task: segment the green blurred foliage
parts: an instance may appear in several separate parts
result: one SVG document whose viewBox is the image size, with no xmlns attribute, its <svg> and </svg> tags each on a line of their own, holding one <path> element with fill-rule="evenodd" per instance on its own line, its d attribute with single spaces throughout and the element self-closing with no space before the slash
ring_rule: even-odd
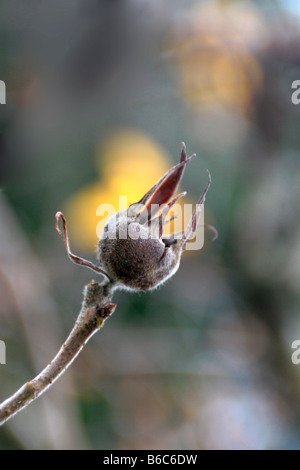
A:
<svg viewBox="0 0 300 470">
<path fill-rule="evenodd" d="M 59 0 L 38 5 L 24 0 L 21 5 L 3 1 L 0 6 L 0 78 L 7 82 L 7 105 L 0 107 L 0 338 L 7 344 L 7 365 L 0 365 L 0 397 L 1 401 L 48 363 L 70 330 L 80 305 L 83 285 L 91 280 L 91 273 L 69 263 L 54 228 L 54 215 L 74 193 L 97 180 L 95 157 L 98 146 L 117 129 L 130 128 L 146 132 L 172 154 L 176 163 L 181 140 L 199 156 L 186 171 L 183 184 L 194 202 L 202 189 L 206 167 L 214 178 L 206 203 L 206 220 L 219 228 L 219 240 L 211 245 L 208 232 L 201 252 L 186 252 L 178 272 L 165 286 L 146 294 L 116 293 L 117 310 L 101 332 L 93 338 L 66 374 L 50 391 L 0 429 L 0 449 L 78 448 L 151 449 L 300 449 L 300 367 L 291 363 L 291 342 L 300 338 L 300 162 L 300 107 L 291 104 L 291 83 L 300 78 L 299 15 L 287 2 L 211 1 L 71 2 Z"/>
</svg>

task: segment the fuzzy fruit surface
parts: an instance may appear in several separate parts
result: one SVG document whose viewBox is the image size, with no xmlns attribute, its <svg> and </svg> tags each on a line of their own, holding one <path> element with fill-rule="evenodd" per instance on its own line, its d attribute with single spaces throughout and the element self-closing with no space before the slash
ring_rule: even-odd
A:
<svg viewBox="0 0 300 470">
<path fill-rule="evenodd" d="M 119 217 L 112 216 L 109 220 L 103 232 L 98 245 L 98 255 L 100 264 L 106 271 L 114 282 L 130 290 L 149 290 L 156 287 L 175 273 L 179 265 L 181 248 L 174 242 L 171 246 L 167 246 L 162 239 L 157 235 L 155 228 L 142 225 L 128 216 L 125 210 L 123 214 L 119 213 Z"/>
</svg>

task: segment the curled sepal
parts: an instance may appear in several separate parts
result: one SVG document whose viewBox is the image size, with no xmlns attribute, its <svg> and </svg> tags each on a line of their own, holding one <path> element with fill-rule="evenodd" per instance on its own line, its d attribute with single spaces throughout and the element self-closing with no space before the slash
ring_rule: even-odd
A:
<svg viewBox="0 0 300 470">
<path fill-rule="evenodd" d="M 211 184 L 211 178 L 210 171 L 206 170 L 208 174 L 208 182 L 200 197 L 198 203 L 197 201 L 196 207 L 191 220 L 188 225 L 184 233 L 181 242 L 182 247 L 183 251 L 186 247 L 186 244 L 193 238 L 197 229 L 198 225 L 201 215 L 202 208 L 205 201 L 206 195 L 208 191 Z M 216 229 L 209 225 L 203 225 L 213 231 L 215 235 L 213 241 L 218 237 L 218 233 Z"/>
<path fill-rule="evenodd" d="M 55 225 L 56 229 L 60 236 L 64 238 L 64 240 L 68 256 L 71 261 L 76 264 L 81 265 L 93 270 L 94 271 L 105 276 L 111 281 L 111 280 L 107 273 L 103 270 L 91 262 L 75 255 L 72 253 L 70 249 L 68 236 L 67 229 L 67 225 L 66 220 L 62 212 L 57 212 L 55 217 L 56 219 L 56 223 Z M 63 233 L 60 229 L 58 224 L 60 219 L 61 219 L 63 227 Z"/>
</svg>

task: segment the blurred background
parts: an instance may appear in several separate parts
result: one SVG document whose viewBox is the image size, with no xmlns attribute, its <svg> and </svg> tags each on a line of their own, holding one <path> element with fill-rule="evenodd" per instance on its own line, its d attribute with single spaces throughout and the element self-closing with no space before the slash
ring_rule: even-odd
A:
<svg viewBox="0 0 300 470">
<path fill-rule="evenodd" d="M 0 365 L 0 402 L 40 371 L 52 359 L 70 330 L 79 311 L 83 286 L 96 275 L 69 262 L 62 242 L 54 227 L 54 214 L 61 209 L 67 217 L 72 250 L 94 262 L 101 217 L 95 213 L 100 203 L 117 205 L 119 195 L 127 195 L 129 203 L 138 200 L 179 157 L 181 142 L 185 140 L 189 154 L 196 152 L 198 156 L 187 168 L 180 189 L 188 191 L 187 201 L 195 203 L 207 181 L 206 168 L 210 170 L 213 181 L 205 207 L 205 221 L 218 227 L 219 239 L 213 244 L 207 232 L 203 250 L 185 252 L 178 273 L 164 286 L 148 294 L 116 293 L 117 310 L 101 332 L 94 336 L 64 376 L 38 400 L 0 429 L 0 449 L 300 449 L 300 367 L 291 363 L 292 342 L 300 337 L 300 107 L 291 102 L 293 80 L 300 80 L 300 14 L 299 1 L 190 0 L 90 0 L 38 2 L 24 0 L 17 4 L 3 0 L 0 5 L 0 79 L 6 83 L 7 105 L 0 105 L 0 337 L 6 343 L 6 365 Z"/>
</svg>

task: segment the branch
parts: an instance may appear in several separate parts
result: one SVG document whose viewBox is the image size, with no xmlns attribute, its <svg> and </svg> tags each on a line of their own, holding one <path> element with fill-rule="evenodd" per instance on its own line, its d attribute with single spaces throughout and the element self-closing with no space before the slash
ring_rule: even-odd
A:
<svg viewBox="0 0 300 470">
<path fill-rule="evenodd" d="M 116 304 L 110 303 L 113 291 L 112 283 L 100 284 L 93 281 L 85 287 L 84 293 L 84 297 L 80 313 L 71 332 L 55 357 L 46 367 L 43 371 L 32 380 L 24 384 L 16 393 L 0 404 L 0 425 L 3 424 L 17 413 L 39 397 L 63 374 L 85 345 L 88 340 L 100 329 L 103 327 L 105 321 L 115 310 Z"/>
</svg>

